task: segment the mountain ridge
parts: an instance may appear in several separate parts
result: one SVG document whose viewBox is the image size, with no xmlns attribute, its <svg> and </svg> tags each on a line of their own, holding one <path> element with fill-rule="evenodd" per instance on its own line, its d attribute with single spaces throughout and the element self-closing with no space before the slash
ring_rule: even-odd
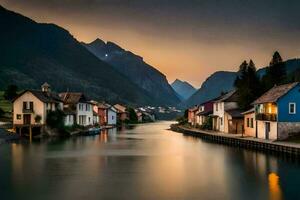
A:
<svg viewBox="0 0 300 200">
<path fill-rule="evenodd" d="M 102 39 L 98 38 L 90 43 L 82 43 L 88 50 L 101 60 L 108 63 L 112 66 L 119 72 L 124 75 L 137 85 L 148 92 L 154 99 L 162 101 L 165 104 L 172 105 L 177 105 L 180 101 L 172 87 L 169 84 L 165 75 L 154 67 L 144 62 L 143 57 L 135 54 L 130 51 L 126 50 L 113 42 L 109 41 L 105 43 Z"/>
</svg>

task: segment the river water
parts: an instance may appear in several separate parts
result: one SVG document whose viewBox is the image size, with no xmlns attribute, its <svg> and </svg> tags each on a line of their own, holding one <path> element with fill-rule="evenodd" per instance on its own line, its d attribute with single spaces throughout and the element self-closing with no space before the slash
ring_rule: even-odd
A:
<svg viewBox="0 0 300 200">
<path fill-rule="evenodd" d="M 78 137 L 65 140 L 41 142 L 36 142 L 29 144 L 6 144 L 0 146 L 0 199 L 45 200 L 51 199 L 60 200 L 64 199 L 77 200 L 119 199 L 123 200 L 142 199 L 156 200 L 161 199 L 171 200 L 176 199 L 223 199 L 227 200 L 244 199 L 254 200 L 263 199 L 290 199 L 295 200 L 300 199 L 300 166 L 299 161 L 286 157 L 279 156 L 217 144 L 207 142 L 200 139 L 184 135 L 167 130 L 171 122 L 159 122 L 155 123 L 138 125 L 130 129 L 118 130 L 112 129 L 96 136 Z"/>
</svg>

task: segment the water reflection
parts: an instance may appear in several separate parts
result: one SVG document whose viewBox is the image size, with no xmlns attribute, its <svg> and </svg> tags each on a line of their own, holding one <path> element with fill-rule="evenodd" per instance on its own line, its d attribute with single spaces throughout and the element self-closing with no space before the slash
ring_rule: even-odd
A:
<svg viewBox="0 0 300 200">
<path fill-rule="evenodd" d="M 281 190 L 279 182 L 279 176 L 275 173 L 270 173 L 268 177 L 269 183 L 270 196 L 270 200 L 281 200 L 282 198 Z"/>
<path fill-rule="evenodd" d="M 298 185 L 300 178 L 299 163 L 290 161 L 278 156 L 206 142 L 196 138 L 186 136 L 166 130 L 170 123 L 164 122 L 140 125 L 130 129 L 118 130 L 114 129 L 102 130 L 100 135 L 88 137 L 78 137 L 64 140 L 27 144 L 15 144 L 0 146 L 0 153 L 9 152 L 0 157 L 0 190 L 2 195 L 11 197 L 9 199 L 92 199 L 211 199 L 292 199 L 299 199 Z"/>
</svg>

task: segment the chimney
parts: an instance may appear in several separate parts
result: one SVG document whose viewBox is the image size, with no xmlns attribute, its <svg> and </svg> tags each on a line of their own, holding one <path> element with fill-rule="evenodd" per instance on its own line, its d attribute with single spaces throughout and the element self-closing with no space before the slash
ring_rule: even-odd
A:
<svg viewBox="0 0 300 200">
<path fill-rule="evenodd" d="M 51 88 L 49 84 L 46 82 L 41 86 L 41 88 L 43 92 L 47 92 L 47 93 L 51 91 L 51 89 L 49 88 Z"/>
</svg>

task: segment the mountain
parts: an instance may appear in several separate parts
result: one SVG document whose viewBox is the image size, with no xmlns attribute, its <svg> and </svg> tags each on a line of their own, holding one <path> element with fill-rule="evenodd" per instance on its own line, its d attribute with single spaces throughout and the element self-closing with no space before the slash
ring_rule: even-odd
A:
<svg viewBox="0 0 300 200">
<path fill-rule="evenodd" d="M 202 85 L 200 89 L 193 95 L 188 99 L 182 103 L 180 105 L 184 107 L 188 107 L 192 106 L 196 104 L 200 104 L 208 100 L 218 97 L 221 93 L 222 92 L 230 91 L 230 90 L 234 89 L 234 82 L 237 76 L 238 76 L 238 72 L 230 72 L 218 71 L 220 72 L 216 72 L 209 77 Z M 295 72 L 300 69 L 300 59 L 291 59 L 286 61 L 285 60 L 287 74 L 290 74 Z M 257 71 L 258 76 L 261 77 L 266 73 L 266 67 L 262 68 Z"/>
<path fill-rule="evenodd" d="M 181 100 L 186 100 L 193 95 L 196 91 L 196 89 L 191 85 L 187 82 L 186 81 L 182 81 L 178 79 L 176 79 L 171 85 L 171 86 L 177 94 Z"/>
<path fill-rule="evenodd" d="M 8 10 L 0 6 L 0 89 L 4 88 L 9 84 L 17 84 L 21 89 L 30 88 L 39 88 L 43 82 L 47 82 L 58 92 L 67 90 L 72 91 L 80 91 L 84 92 L 89 96 L 95 99 L 126 103 L 137 105 L 153 104 L 158 105 L 166 101 L 161 101 L 157 98 L 153 100 L 152 95 L 138 86 L 116 70 L 109 64 L 100 60 L 84 47 L 66 30 L 54 24 L 41 24 L 21 15 Z"/>
<path fill-rule="evenodd" d="M 219 96 L 223 92 L 227 92 L 233 89 L 234 87 L 234 82 L 238 74 L 237 72 L 218 71 L 218 72 L 213 73 L 210 77 L 205 80 L 200 88 L 187 100 L 181 104 L 184 107 L 189 107 L 194 105 L 203 103 L 204 102 L 215 98 Z"/>
<path fill-rule="evenodd" d="M 116 44 L 112 42 L 108 42 L 106 43 L 100 39 L 96 39 L 96 40 L 88 44 L 82 43 L 86 48 L 101 60 L 106 62 L 113 66 L 117 71 L 124 75 L 141 88 L 148 92 L 157 102 L 160 102 L 165 105 L 177 105 L 180 101 L 175 92 L 169 84 L 166 78 L 166 76 L 156 69 L 148 64 L 144 62 L 142 57 L 134 54 L 133 53 L 122 48 Z"/>
</svg>

